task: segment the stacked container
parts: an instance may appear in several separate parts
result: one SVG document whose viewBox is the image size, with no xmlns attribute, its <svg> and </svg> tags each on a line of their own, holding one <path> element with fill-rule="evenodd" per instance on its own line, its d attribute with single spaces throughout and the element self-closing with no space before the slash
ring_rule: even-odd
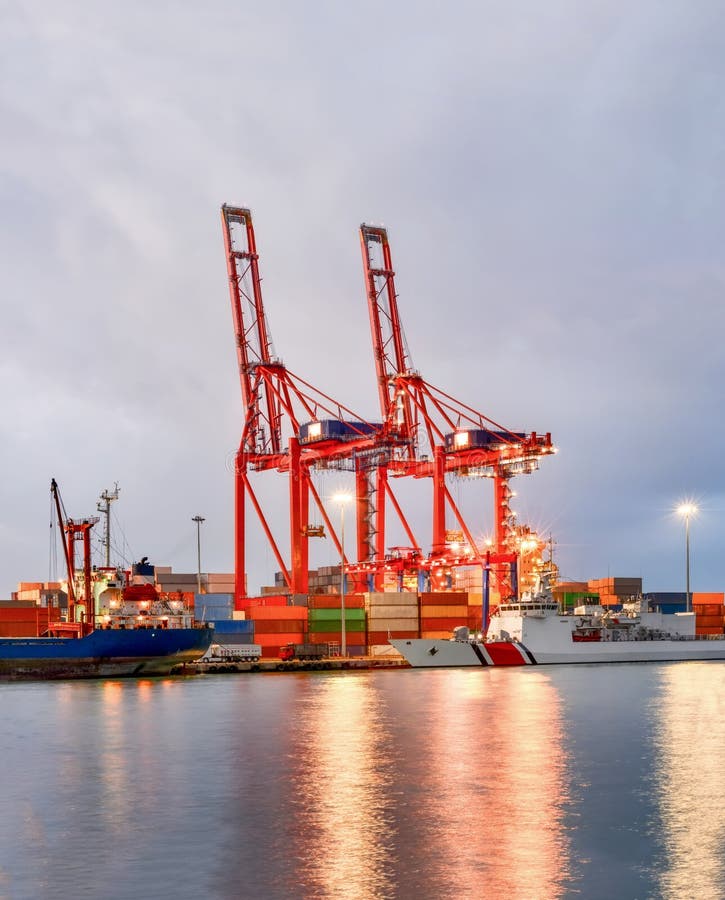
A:
<svg viewBox="0 0 725 900">
<path fill-rule="evenodd" d="M 307 608 L 298 606 L 273 606 L 251 605 L 247 612 L 247 617 L 253 624 L 254 632 L 254 642 L 262 647 L 262 658 L 278 658 L 280 647 L 292 643 L 302 643 L 306 642 L 305 634 L 307 626 Z"/>
<path fill-rule="evenodd" d="M 243 645 L 250 645 L 255 643 L 255 623 L 251 620 L 223 620 L 215 622 L 214 642 L 224 646 Z"/>
<path fill-rule="evenodd" d="M 450 638 L 454 628 L 469 625 L 469 610 L 467 594 L 456 592 L 437 592 L 420 594 L 420 633 L 422 638 Z M 471 610 L 471 614 L 475 614 L 475 610 Z"/>
<path fill-rule="evenodd" d="M 235 578 L 234 573 L 209 573 L 202 576 L 206 585 L 206 590 L 210 593 L 226 593 L 233 594 L 235 590 Z"/>
<path fill-rule="evenodd" d="M 308 611 L 308 643 L 342 645 L 342 618 L 341 599 L 339 595 L 330 595 L 310 596 Z M 365 656 L 366 640 L 366 620 L 364 599 L 361 595 L 351 594 L 345 596 L 345 637 L 348 656 Z"/>
<path fill-rule="evenodd" d="M 206 593 L 206 594 L 194 594 L 194 616 L 197 622 L 214 622 L 227 620 L 231 620 L 233 617 L 234 598 L 232 593 Z"/>
<path fill-rule="evenodd" d="M 590 592 L 599 594 L 599 601 L 602 606 L 620 606 L 624 603 L 641 597 L 642 591 L 642 577 L 635 578 L 609 577 L 609 578 L 590 580 L 587 585 Z"/>
<path fill-rule="evenodd" d="M 692 593 L 692 607 L 695 614 L 696 635 L 722 635 L 725 618 L 725 593 Z"/>
<path fill-rule="evenodd" d="M 410 592 L 379 592 L 365 594 L 365 605 L 367 616 L 368 638 L 368 652 L 369 656 L 399 655 L 388 642 L 390 638 L 416 638 L 420 637 L 419 622 L 418 594 Z"/>
<path fill-rule="evenodd" d="M 666 614 L 672 614 L 686 611 L 686 592 L 648 592 L 643 596 L 653 611 L 659 611 Z"/>
<path fill-rule="evenodd" d="M 59 620 L 60 616 L 60 609 L 52 607 L 42 607 L 32 601 L 1 601 L 0 606 L 0 637 L 34 637 L 41 636 L 46 633 L 50 625 Z"/>
</svg>

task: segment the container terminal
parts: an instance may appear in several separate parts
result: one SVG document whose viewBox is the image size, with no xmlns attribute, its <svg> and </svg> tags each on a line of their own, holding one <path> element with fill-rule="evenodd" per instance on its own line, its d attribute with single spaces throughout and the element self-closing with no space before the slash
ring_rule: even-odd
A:
<svg viewBox="0 0 725 900">
<path fill-rule="evenodd" d="M 633 598 L 645 598 L 651 607 L 669 613 L 694 608 L 698 635 L 723 634 L 725 597 L 720 593 L 643 593 L 642 579 L 617 577 L 573 583 L 557 580 L 552 544 L 516 518 L 512 479 L 537 472 L 541 461 L 557 451 L 547 430 L 510 429 L 427 381 L 413 363 L 403 330 L 389 237 L 385 227 L 363 224 L 359 230 L 365 300 L 369 317 L 378 411 L 371 421 L 290 371 L 274 350 L 261 288 L 260 258 L 250 209 L 226 205 L 220 211 L 241 397 L 241 436 L 234 467 L 234 571 L 225 573 L 181 573 L 142 560 L 126 569 L 110 565 L 110 506 L 119 493 L 104 491 L 97 508 L 105 514 L 105 564 L 74 570 L 64 582 L 21 582 L 9 600 L 0 601 L 0 636 L 34 636 L 92 621 L 99 627 L 148 628 L 213 623 L 219 658 L 245 646 L 259 647 L 259 661 L 235 659 L 242 666 L 294 660 L 298 647 L 325 647 L 325 660 L 396 660 L 391 638 L 444 638 L 460 625 L 481 633 L 496 608 L 530 590 L 543 570 L 553 573 L 554 597 L 563 610 L 593 603 L 615 610 Z M 251 594 L 247 591 L 246 560 L 248 538 L 256 523 L 278 565 L 272 583 Z M 449 486 L 454 479 L 461 485 L 490 480 L 493 527 L 488 538 L 483 521 L 467 519 Z M 265 508 L 255 488 L 257 479 L 284 477 L 288 485 L 289 513 L 286 535 L 275 535 L 273 510 Z M 429 502 L 428 543 L 421 540 L 395 488 L 400 479 L 414 480 Z M 332 471 L 347 473 L 354 481 L 354 493 L 324 497 L 314 476 Z M 336 566 L 310 568 L 310 541 L 328 536 L 341 562 Z M 96 518 L 73 520 L 59 513 L 58 532 L 73 530 L 86 542 Z M 345 508 L 355 528 L 350 553 L 345 546 Z M 390 546 L 391 520 L 407 540 L 406 546 Z"/>
</svg>

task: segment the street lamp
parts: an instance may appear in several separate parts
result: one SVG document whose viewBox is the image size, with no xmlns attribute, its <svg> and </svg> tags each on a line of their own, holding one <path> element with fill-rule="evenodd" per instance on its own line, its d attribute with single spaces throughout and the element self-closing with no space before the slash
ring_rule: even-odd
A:
<svg viewBox="0 0 725 900">
<path fill-rule="evenodd" d="M 697 506 L 691 503 L 684 503 L 677 507 L 677 513 L 685 519 L 686 558 L 686 611 L 691 612 L 692 608 L 690 586 L 690 550 L 689 529 L 690 517 L 695 515 L 698 511 Z"/>
<path fill-rule="evenodd" d="M 197 514 L 196 516 L 192 517 L 192 521 L 196 523 L 197 527 L 197 581 L 198 593 L 201 594 L 201 562 L 200 539 L 200 526 L 205 520 L 205 518 Z"/>
<path fill-rule="evenodd" d="M 332 498 L 335 503 L 339 504 L 341 515 L 341 522 L 340 539 L 341 549 L 340 582 L 341 618 L 341 656 L 347 657 L 346 627 L 345 614 L 345 573 L 344 569 L 345 565 L 344 536 L 345 512 L 345 508 L 352 498 L 350 494 L 343 492 L 337 492 Z"/>
</svg>

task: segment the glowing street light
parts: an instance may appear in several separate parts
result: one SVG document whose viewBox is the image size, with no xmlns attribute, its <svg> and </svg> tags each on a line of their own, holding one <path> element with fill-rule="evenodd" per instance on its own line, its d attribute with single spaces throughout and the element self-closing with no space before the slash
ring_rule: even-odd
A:
<svg viewBox="0 0 725 900">
<path fill-rule="evenodd" d="M 333 495 L 332 500 L 340 506 L 341 520 L 340 542 L 341 546 L 340 581 L 341 617 L 341 655 L 346 658 L 347 654 L 346 629 L 345 612 L 345 574 L 344 570 L 345 562 L 344 540 L 345 508 L 348 503 L 352 500 L 352 496 L 348 493 L 344 492 L 339 492 Z"/>
<path fill-rule="evenodd" d="M 697 505 L 687 502 L 678 506 L 676 512 L 685 519 L 686 564 L 686 611 L 690 613 L 692 608 L 690 586 L 690 548 L 689 531 L 690 517 L 695 515 L 698 511 Z"/>
<path fill-rule="evenodd" d="M 195 515 L 191 520 L 196 523 L 197 529 L 197 583 L 198 593 L 202 594 L 201 583 L 201 558 L 200 535 L 200 526 L 205 520 L 205 518 L 199 515 Z"/>
</svg>

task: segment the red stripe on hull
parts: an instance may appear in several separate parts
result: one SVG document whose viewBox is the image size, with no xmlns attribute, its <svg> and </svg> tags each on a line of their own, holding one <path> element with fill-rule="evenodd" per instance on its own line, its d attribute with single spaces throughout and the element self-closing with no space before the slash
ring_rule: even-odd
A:
<svg viewBox="0 0 725 900">
<path fill-rule="evenodd" d="M 521 651 L 513 643 L 507 642 L 487 642 L 484 646 L 486 651 L 492 659 L 494 665 L 499 666 L 522 666 L 527 664 Z"/>
</svg>

